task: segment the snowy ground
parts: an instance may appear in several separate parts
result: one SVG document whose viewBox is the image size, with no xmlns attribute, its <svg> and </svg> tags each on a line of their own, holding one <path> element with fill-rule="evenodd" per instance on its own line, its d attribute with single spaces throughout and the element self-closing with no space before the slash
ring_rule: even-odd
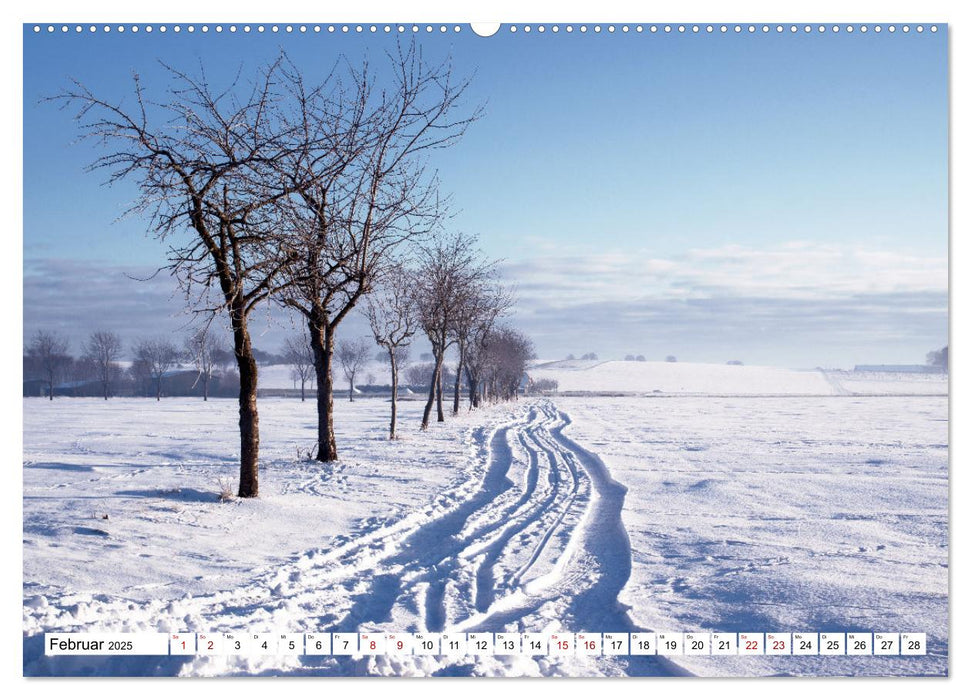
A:
<svg viewBox="0 0 971 700">
<path fill-rule="evenodd" d="M 631 579 L 620 595 L 637 626 L 660 631 L 927 631 L 928 657 L 680 657 L 677 663 L 700 675 L 759 675 L 782 673 L 822 675 L 940 674 L 947 672 L 948 600 L 948 452 L 947 399 L 942 397 L 821 397 L 739 398 L 562 398 L 556 404 L 574 418 L 569 434 L 601 457 L 615 479 L 629 487 L 623 517 L 630 538 L 633 562 Z"/>
<path fill-rule="evenodd" d="M 327 468 L 299 457 L 314 445 L 312 402 L 261 400 L 263 454 L 260 500 L 220 502 L 217 496 L 236 469 L 233 401 L 24 400 L 24 653 L 26 674 L 575 675 L 946 673 L 947 587 L 947 398 L 583 398 L 533 399 L 478 412 L 418 434 L 418 402 L 403 404 L 404 441 L 384 441 L 387 403 L 376 399 L 337 404 L 341 462 Z M 929 632 L 931 657 L 760 659 L 470 657 L 458 660 L 439 658 L 42 657 L 42 631 L 126 631 L 584 631 L 761 631 L 860 630 Z"/>
</svg>

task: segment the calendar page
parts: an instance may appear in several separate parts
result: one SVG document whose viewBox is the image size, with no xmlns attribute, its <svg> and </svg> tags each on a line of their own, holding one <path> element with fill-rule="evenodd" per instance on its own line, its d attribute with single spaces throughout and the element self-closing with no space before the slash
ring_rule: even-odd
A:
<svg viewBox="0 0 971 700">
<path fill-rule="evenodd" d="M 243 22 L 221 9 L 212 23 L 85 21 L 83 6 L 64 21 L 23 24 L 23 676 L 602 677 L 947 676 L 949 672 L 949 24 L 931 21 L 673 22 Z"/>
</svg>

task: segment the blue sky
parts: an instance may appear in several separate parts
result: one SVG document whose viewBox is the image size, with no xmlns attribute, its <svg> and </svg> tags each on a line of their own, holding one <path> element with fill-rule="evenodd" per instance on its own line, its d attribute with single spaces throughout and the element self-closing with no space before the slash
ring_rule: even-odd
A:
<svg viewBox="0 0 971 700">
<path fill-rule="evenodd" d="M 917 362 L 947 338 L 947 88 L 946 33 L 789 33 L 508 33 L 481 39 L 464 27 L 463 33 L 420 33 L 422 49 L 430 57 L 452 56 L 456 73 L 472 77 L 469 104 L 485 103 L 485 115 L 457 146 L 433 157 L 445 190 L 453 196 L 454 227 L 478 235 L 485 253 L 501 259 L 520 299 L 515 323 L 531 334 L 544 358 L 595 351 L 604 359 L 634 353 L 658 360 L 671 353 L 684 360 L 801 366 L 851 366 L 856 363 Z M 307 74 L 329 69 L 339 54 L 379 67 L 395 39 L 384 34 L 214 34 L 35 34 L 25 27 L 24 332 L 53 327 L 79 340 L 96 325 L 108 325 L 130 339 L 165 327 L 177 332 L 185 323 L 178 292 L 171 280 L 131 281 L 164 261 L 164 249 L 137 218 L 114 221 L 133 198 L 133 187 L 101 187 L 102 175 L 83 172 L 97 152 L 77 139 L 71 114 L 39 101 L 76 78 L 98 93 L 120 98 L 130 91 L 132 70 L 152 89 L 166 86 L 157 59 L 191 70 L 201 62 L 214 82 L 270 60 L 282 47 Z M 274 348 L 290 325 L 276 310 L 257 344 Z M 354 319 L 346 332 L 365 332 Z"/>
</svg>

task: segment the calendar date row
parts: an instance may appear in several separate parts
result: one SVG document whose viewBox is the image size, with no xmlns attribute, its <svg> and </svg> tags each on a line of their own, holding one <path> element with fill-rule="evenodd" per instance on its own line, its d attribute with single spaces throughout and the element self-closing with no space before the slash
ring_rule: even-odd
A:
<svg viewBox="0 0 971 700">
<path fill-rule="evenodd" d="M 478 656 L 501 655 L 561 656 L 712 655 L 831 655 L 926 655 L 927 639 L 925 633 L 820 632 L 803 633 L 615 632 L 585 632 L 519 633 L 501 632 L 437 633 L 363 632 L 335 633 L 245 632 L 221 633 L 180 632 L 176 633 L 45 633 L 45 655 L 248 655 L 355 656 L 381 655 Z"/>
</svg>

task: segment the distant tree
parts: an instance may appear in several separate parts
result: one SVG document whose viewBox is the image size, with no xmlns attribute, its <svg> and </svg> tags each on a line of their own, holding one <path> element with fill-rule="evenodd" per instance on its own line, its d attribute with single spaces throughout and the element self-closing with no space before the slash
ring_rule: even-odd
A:
<svg viewBox="0 0 971 700">
<path fill-rule="evenodd" d="M 295 382 L 299 381 L 300 385 L 301 401 L 305 401 L 305 388 L 308 383 L 312 384 L 315 377 L 314 355 L 308 334 L 305 329 L 302 334 L 290 336 L 285 340 L 283 356 L 291 367 L 291 377 Z"/>
<path fill-rule="evenodd" d="M 435 368 L 435 362 L 426 362 L 424 363 L 414 364 L 408 367 L 405 372 L 405 376 L 409 386 L 416 387 L 428 387 L 434 376 Z M 441 369 L 443 383 L 447 385 L 453 381 L 454 375 L 451 369 L 448 365 L 443 365 Z"/>
<path fill-rule="evenodd" d="M 538 394 L 556 394 L 558 390 L 558 381 L 555 379 L 544 378 L 532 382 L 530 386 L 531 391 Z"/>
<path fill-rule="evenodd" d="M 259 365 L 269 366 L 276 365 L 282 365 L 287 364 L 287 360 L 284 354 L 279 354 L 263 350 L 257 348 L 253 348 L 253 355 Z"/>
<path fill-rule="evenodd" d="M 198 374 L 193 387 L 201 380 L 203 384 L 203 400 L 208 401 L 210 383 L 217 365 L 217 354 L 221 357 L 223 352 L 229 352 L 222 349 L 220 344 L 213 336 L 211 331 L 208 327 L 199 330 L 185 339 L 185 355 L 191 364 L 196 367 Z"/>
<path fill-rule="evenodd" d="M 487 356 L 484 365 L 484 388 L 491 401 L 512 400 L 518 396 L 521 384 L 526 377 L 526 368 L 529 360 L 536 358 L 531 340 L 518 330 L 500 326 L 490 336 L 484 350 Z"/>
<path fill-rule="evenodd" d="M 743 362 L 739 360 L 731 360 L 726 363 L 727 365 L 736 366 L 742 366 Z"/>
<path fill-rule="evenodd" d="M 627 361 L 635 361 L 635 357 L 633 354 L 629 354 L 625 356 L 624 360 Z"/>
<path fill-rule="evenodd" d="M 469 270 L 462 291 L 456 293 L 464 295 L 453 321 L 451 334 L 455 341 L 457 360 L 453 398 L 453 416 L 459 413 L 462 376 L 464 371 L 468 379 L 470 397 L 474 392 L 473 383 L 477 383 L 479 379 L 477 371 L 469 372 L 471 358 L 475 353 L 475 347 L 481 347 L 487 341 L 498 318 L 507 313 L 513 302 L 513 296 L 494 279 L 494 263 L 482 261 L 477 268 Z"/>
<path fill-rule="evenodd" d="M 933 367 L 937 368 L 946 373 L 949 369 L 949 346 L 945 346 L 939 350 L 931 351 L 927 356 L 927 364 Z"/>
<path fill-rule="evenodd" d="M 84 346 L 83 357 L 92 364 L 94 373 L 101 385 L 104 399 L 108 400 L 111 389 L 111 383 L 120 375 L 120 368 L 117 362 L 120 357 L 122 349 L 122 342 L 118 334 L 105 330 L 99 330 L 92 333 Z"/>
<path fill-rule="evenodd" d="M 377 290 L 368 298 L 367 315 L 375 342 L 386 350 L 391 372 L 391 413 L 389 431 L 389 440 L 396 439 L 397 404 L 399 369 L 399 365 L 407 356 L 407 349 L 419 327 L 416 308 L 410 288 L 411 274 L 401 266 L 392 266 L 387 269 L 380 279 Z"/>
<path fill-rule="evenodd" d="M 91 391 L 90 384 L 99 381 L 99 373 L 95 361 L 82 353 L 82 356 L 70 362 L 65 375 L 69 382 L 75 383 L 72 389 L 75 396 L 85 396 L 89 395 Z M 90 395 L 101 395 L 98 391 Z"/>
<path fill-rule="evenodd" d="M 594 361 L 598 360 L 598 355 L 592 351 L 581 356 L 581 360 Z"/>
<path fill-rule="evenodd" d="M 69 342 L 66 338 L 55 333 L 44 331 L 37 331 L 32 338 L 27 348 L 27 355 L 43 375 L 47 383 L 49 400 L 53 400 L 55 384 L 70 365 L 72 359 L 68 353 Z"/>
<path fill-rule="evenodd" d="M 343 373 L 349 384 L 349 400 L 353 401 L 355 386 L 355 376 L 367 362 L 372 351 L 372 347 L 367 338 L 359 338 L 353 341 L 338 341 L 336 355 Z"/>
<path fill-rule="evenodd" d="M 637 362 L 646 362 L 646 357 L 643 355 L 637 355 L 636 358 L 635 358 Z"/>
<path fill-rule="evenodd" d="M 568 354 L 565 359 L 568 361 L 572 361 L 576 359 L 575 355 L 571 354 Z"/>
<path fill-rule="evenodd" d="M 421 353 L 420 356 L 420 360 L 423 362 L 432 362 L 434 359 L 434 355 L 430 353 Z"/>
<path fill-rule="evenodd" d="M 153 392 L 153 376 L 149 367 L 145 360 L 141 359 L 136 356 L 127 370 L 127 375 L 133 386 L 133 394 L 141 396 L 150 396 Z"/>
<path fill-rule="evenodd" d="M 236 366 L 236 360 L 232 349 L 224 346 L 220 344 L 216 344 L 212 349 L 211 353 L 215 368 L 224 374 L 232 372 Z"/>
<path fill-rule="evenodd" d="M 672 363 L 676 363 L 678 361 L 677 360 L 676 356 L 670 355 L 668 355 L 665 359 L 666 362 Z"/>
<path fill-rule="evenodd" d="M 134 347 L 134 354 L 137 362 L 141 364 L 151 377 L 155 385 L 156 399 L 160 401 L 162 390 L 162 382 L 164 374 L 178 362 L 179 353 L 176 347 L 164 337 L 140 340 Z"/>
</svg>

